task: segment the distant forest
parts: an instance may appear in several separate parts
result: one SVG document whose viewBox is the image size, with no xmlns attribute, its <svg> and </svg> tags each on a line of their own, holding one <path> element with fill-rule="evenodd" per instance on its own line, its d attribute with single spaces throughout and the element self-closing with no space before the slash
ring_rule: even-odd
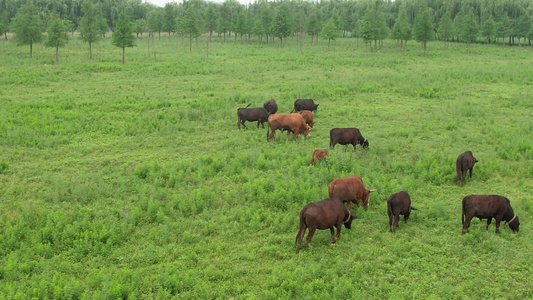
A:
<svg viewBox="0 0 533 300">
<path fill-rule="evenodd" d="M 451 41 L 461 41 L 468 38 L 470 42 L 479 42 L 511 44 L 530 44 L 533 37 L 533 1 L 529 0 L 368 0 L 338 0 L 311 2 L 298 0 L 286 1 L 271 1 L 259 0 L 249 5 L 244 5 L 234 0 L 227 0 L 221 3 L 198 0 L 184 1 L 180 3 L 173 2 L 161 7 L 137 0 L 0 0 L 0 29 L 7 40 L 11 23 L 20 8 L 29 2 L 35 7 L 42 22 L 42 31 L 46 32 L 52 12 L 56 12 L 62 20 L 66 21 L 71 32 L 77 31 L 84 15 L 83 4 L 88 1 L 92 2 L 94 13 L 100 21 L 102 34 L 113 31 L 117 23 L 119 14 L 124 11 L 131 19 L 134 33 L 140 34 L 147 33 L 157 36 L 164 32 L 170 34 L 186 34 L 191 31 L 189 27 L 193 26 L 196 33 L 224 38 L 233 36 L 266 38 L 309 35 L 314 37 L 324 33 L 323 28 L 329 23 L 333 24 L 340 37 L 361 37 L 371 41 L 377 41 L 389 38 L 405 41 L 412 39 L 416 31 L 416 17 L 422 13 L 428 12 L 433 35 L 432 39 Z"/>
</svg>

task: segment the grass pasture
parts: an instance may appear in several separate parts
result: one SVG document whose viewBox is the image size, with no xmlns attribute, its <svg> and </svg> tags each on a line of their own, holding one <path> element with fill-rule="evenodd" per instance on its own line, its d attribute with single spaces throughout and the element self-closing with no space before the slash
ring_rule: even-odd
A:
<svg viewBox="0 0 533 300">
<path fill-rule="evenodd" d="M 409 42 L 406 51 L 396 54 L 394 41 L 385 41 L 384 50 L 369 54 L 352 39 L 339 39 L 328 51 L 326 41 L 312 47 L 307 39 L 301 48 L 292 39 L 281 49 L 278 42 L 267 44 L 213 41 L 208 47 L 203 38 L 191 54 L 180 38 L 164 36 L 159 40 L 139 39 L 137 47 L 126 49 L 126 65 L 120 65 L 121 50 L 111 45 L 109 38 L 94 45 L 92 61 L 88 58 L 88 46 L 77 39 L 60 49 L 59 64 L 54 63 L 54 50 L 34 45 L 34 57 L 30 60 L 27 47 L 16 47 L 13 41 L 0 41 L 0 262 L 0 299 L 207 299 L 212 298 L 295 299 L 422 299 L 531 299 L 533 220 L 533 53 L 531 48 L 472 45 L 470 56 L 464 44 L 452 44 L 447 50 L 438 42 L 430 43 L 425 58 L 416 42 Z M 327 184 L 336 177 L 360 175 L 367 187 L 373 189 L 369 209 L 351 207 L 358 216 L 350 230 L 344 229 L 338 242 L 330 245 L 330 231 L 317 231 L 309 249 L 303 242 L 300 254 L 295 255 L 299 211 L 305 204 L 327 198 Z M 310 139 L 288 140 L 279 131 L 273 144 L 267 143 L 266 130 L 253 123 L 238 131 L 236 108 L 261 106 L 268 99 L 276 99 L 281 113 L 290 111 L 296 98 L 313 98 L 319 105 Z M 500 194 L 508 197 L 521 223 L 518 235 L 504 227 L 496 235 L 494 222 L 486 232 L 485 221 L 473 220 L 468 234 L 461 236 L 461 199 L 468 194 Z M 327 159 L 312 167 L 312 150 L 329 148 L 329 130 L 334 127 L 358 127 L 371 146 L 366 150 L 337 145 Z M 389 233 L 386 200 L 390 194 L 407 189 L 417 210 L 394 234 Z M 468 149 L 479 160 L 463 188 L 455 185 L 455 158 Z"/>
</svg>

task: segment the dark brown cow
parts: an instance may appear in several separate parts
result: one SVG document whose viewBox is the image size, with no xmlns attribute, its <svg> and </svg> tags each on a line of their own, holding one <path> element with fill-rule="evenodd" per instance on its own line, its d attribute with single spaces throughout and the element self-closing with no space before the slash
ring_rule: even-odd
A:
<svg viewBox="0 0 533 300">
<path fill-rule="evenodd" d="M 313 126 L 316 122 L 314 121 L 313 114 L 311 111 L 307 110 L 302 110 L 304 111 L 300 111 L 299 113 L 304 119 L 307 125 L 308 123 L 309 127 L 313 128 Z"/>
<path fill-rule="evenodd" d="M 470 195 L 463 198 L 462 203 L 462 221 L 463 227 L 462 234 L 464 235 L 470 225 L 471 219 L 474 217 L 481 219 L 487 218 L 486 230 L 494 217 L 496 221 L 496 233 L 499 233 L 500 221 L 507 221 L 504 225 L 508 224 L 511 230 L 515 233 L 519 231 L 519 226 L 520 224 L 518 216 L 515 215 L 508 198 L 498 195 Z"/>
<path fill-rule="evenodd" d="M 371 190 L 366 189 L 363 183 L 361 178 L 357 176 L 352 176 L 348 177 L 335 179 L 328 185 L 328 192 L 330 198 L 338 198 L 347 203 L 348 209 L 350 209 L 351 202 L 355 203 L 359 208 L 359 204 L 362 200 L 363 206 L 368 207 L 369 205 L 369 201 L 370 193 L 376 191 L 375 189 Z"/>
<path fill-rule="evenodd" d="M 308 227 L 307 244 L 310 248 L 310 243 L 316 229 L 330 229 L 332 237 L 331 243 L 335 243 L 338 239 L 340 235 L 342 224 L 348 229 L 350 229 L 352 221 L 356 218 L 343 204 L 339 199 L 331 198 L 308 204 L 299 212 L 300 224 L 299 231 L 296 237 L 297 245 L 296 253 L 298 254 L 300 249 L 301 243 L 305 234 L 305 231 Z M 337 234 L 334 236 L 334 227 L 337 227 Z"/>
<path fill-rule="evenodd" d="M 364 148 L 368 148 L 369 145 L 368 140 L 363 137 L 360 132 L 358 128 L 334 128 L 330 130 L 330 148 L 334 150 L 334 146 L 338 143 L 342 145 L 352 144 L 355 152 L 356 149 L 356 144 L 360 144 Z"/>
<path fill-rule="evenodd" d="M 311 99 L 296 99 L 294 103 L 294 108 L 293 112 L 298 112 L 304 110 L 314 111 L 318 109 L 317 108 L 319 104 L 315 104 L 313 100 Z"/>
<path fill-rule="evenodd" d="M 324 150 L 314 150 L 313 153 L 313 166 L 315 166 L 318 159 L 324 159 L 328 154 L 328 150 L 326 149 L 322 149 Z"/>
<path fill-rule="evenodd" d="M 271 100 L 266 101 L 263 106 L 270 114 L 275 114 L 277 112 L 278 108 L 277 104 L 275 100 L 271 99 Z"/>
<path fill-rule="evenodd" d="M 405 191 L 401 191 L 391 195 L 387 200 L 387 210 L 389 218 L 389 232 L 395 232 L 395 230 L 398 226 L 399 216 L 402 215 L 404 216 L 404 221 L 406 224 L 412 209 L 413 210 L 417 210 L 411 206 L 411 200 L 409 194 Z M 393 217 L 394 219 L 394 227 L 393 224 Z"/>
<path fill-rule="evenodd" d="M 270 144 L 275 136 L 275 130 L 280 130 L 282 129 L 287 130 L 287 138 L 288 140 L 292 131 L 295 136 L 296 142 L 298 139 L 298 135 L 302 134 L 307 137 L 310 137 L 310 128 L 305 122 L 302 116 L 299 114 L 293 113 L 295 114 L 274 114 L 269 116 L 268 120 L 267 139 L 270 138 Z M 270 129 L 272 131 L 270 134 Z"/>
<path fill-rule="evenodd" d="M 471 151 L 466 151 L 458 156 L 456 163 L 457 181 L 457 185 L 458 187 L 460 183 L 462 180 L 461 186 L 464 186 L 466 176 L 466 172 L 469 171 L 470 177 L 471 179 L 472 177 L 472 172 L 474 164 L 479 161 L 477 159 L 473 157 L 473 155 Z"/>
<path fill-rule="evenodd" d="M 264 122 L 267 122 L 269 115 L 270 115 L 266 109 L 262 107 L 256 108 L 248 108 L 249 104 L 246 108 L 238 108 L 237 112 L 238 118 L 238 126 L 239 130 L 240 128 L 241 123 L 246 129 L 245 121 L 258 121 L 257 126 L 258 128 L 260 123 L 263 129 L 264 127 Z"/>
</svg>

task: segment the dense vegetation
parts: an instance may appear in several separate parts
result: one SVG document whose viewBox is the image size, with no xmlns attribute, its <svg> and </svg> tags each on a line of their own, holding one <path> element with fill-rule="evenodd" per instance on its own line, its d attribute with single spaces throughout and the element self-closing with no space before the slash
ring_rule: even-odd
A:
<svg viewBox="0 0 533 300">
<path fill-rule="evenodd" d="M 87 43 L 75 38 L 63 49 L 61 63 L 54 64 L 55 49 L 36 44 L 33 57 L 9 40 L 0 42 L 0 278 L 0 298 L 12 299 L 193 298 L 439 298 L 530 298 L 533 269 L 530 254 L 532 234 L 533 142 L 532 55 L 531 48 L 472 45 L 470 55 L 463 44 L 452 44 L 445 50 L 443 43 L 430 41 L 425 57 L 417 43 L 410 43 L 397 55 L 395 42 L 386 39 L 381 52 L 369 53 L 353 39 L 339 39 L 327 48 L 325 41 L 311 47 L 311 38 L 287 38 L 287 45 L 212 41 L 207 58 L 205 35 L 192 52 L 177 36 L 159 40 L 140 39 L 121 65 L 119 51 L 108 37 L 94 46 L 93 59 L 87 56 Z M 311 249 L 304 245 L 297 256 L 294 242 L 298 227 L 298 212 L 307 203 L 327 198 L 327 184 L 335 178 L 359 174 L 368 188 L 374 189 L 368 210 L 351 207 L 359 217 L 333 246 L 328 231 L 316 232 Z M 255 107 L 272 98 L 278 102 L 280 112 L 289 112 L 296 98 L 312 98 L 319 104 L 311 139 L 288 140 L 281 134 L 269 145 L 264 128 L 237 129 L 236 109 L 251 104 Z M 473 221 L 468 234 L 461 236 L 460 199 L 471 193 L 506 195 L 522 223 L 518 235 L 504 227 L 497 235 L 493 224 L 485 231 L 484 222 Z M 368 150 L 337 146 L 326 160 L 311 166 L 311 151 L 329 147 L 328 132 L 333 127 L 358 127 L 371 144 Z M 388 230 L 385 202 L 389 194 L 408 189 L 417 210 L 393 235 Z M 464 188 L 455 186 L 455 157 L 470 149 L 479 161 Z"/>
</svg>

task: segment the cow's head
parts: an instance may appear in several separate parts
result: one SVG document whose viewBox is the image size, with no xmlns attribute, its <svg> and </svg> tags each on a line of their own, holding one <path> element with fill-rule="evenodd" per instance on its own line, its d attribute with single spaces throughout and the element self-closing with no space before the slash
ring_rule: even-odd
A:
<svg viewBox="0 0 533 300">
<path fill-rule="evenodd" d="M 368 208 L 369 204 L 370 193 L 378 190 L 374 189 L 371 189 L 373 190 L 367 190 L 367 192 L 364 198 L 363 199 L 363 206 Z"/>
<path fill-rule="evenodd" d="M 310 127 L 307 125 L 305 125 L 305 129 L 304 129 L 303 133 L 306 138 L 310 138 L 311 137 L 310 133 L 311 127 Z"/>
<path fill-rule="evenodd" d="M 474 157 L 473 156 L 474 160 L 474 164 L 478 162 L 478 160 Z"/>
<path fill-rule="evenodd" d="M 357 218 L 357 216 L 353 215 L 349 210 L 349 214 L 348 217 L 344 221 L 344 225 L 347 229 L 351 229 L 351 224 L 353 220 Z"/>
<path fill-rule="evenodd" d="M 367 139 L 364 139 L 363 143 L 361 144 L 363 148 L 368 148 L 369 147 L 369 143 Z"/>
<path fill-rule="evenodd" d="M 519 226 L 520 224 L 518 216 L 515 216 L 508 224 L 511 230 L 515 233 L 517 233 L 519 230 Z"/>
</svg>

